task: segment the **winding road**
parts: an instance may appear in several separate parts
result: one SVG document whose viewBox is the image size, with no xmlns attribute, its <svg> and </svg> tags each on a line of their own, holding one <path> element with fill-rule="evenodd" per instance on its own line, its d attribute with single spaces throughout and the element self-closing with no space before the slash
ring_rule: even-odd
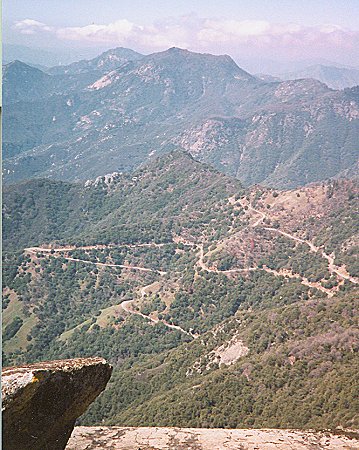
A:
<svg viewBox="0 0 359 450">
<path fill-rule="evenodd" d="M 280 234 L 284 236 L 297 242 L 302 243 L 308 245 L 311 251 L 315 253 L 319 252 L 322 257 L 328 261 L 328 270 L 331 274 L 335 274 L 341 278 L 349 281 L 354 284 L 358 284 L 359 280 L 348 273 L 345 267 L 335 265 L 335 256 L 334 252 L 330 255 L 326 254 L 324 250 L 320 247 L 316 246 L 310 241 L 299 238 L 287 232 L 281 230 L 277 228 L 269 227 L 263 227 L 263 229 Z M 261 215 L 261 216 L 251 227 L 256 227 L 267 218 L 264 213 L 256 209 L 251 206 L 248 206 L 249 209 Z"/>
<path fill-rule="evenodd" d="M 177 325 L 171 324 L 163 320 L 151 317 L 133 309 L 129 306 L 136 300 L 126 300 L 119 304 L 123 310 L 129 314 L 140 316 L 147 320 L 156 324 L 161 323 L 171 329 L 179 331 L 195 339 L 200 335 L 185 330 Z M 156 273 L 162 276 L 167 274 L 167 272 L 133 265 L 122 265 L 107 263 L 95 262 L 62 255 L 63 258 L 69 261 L 80 262 L 88 264 L 91 264 L 102 267 L 117 267 L 125 269 L 136 270 L 144 272 L 149 272 Z M 35 254 L 41 252 L 51 254 L 51 250 L 57 253 L 66 252 L 74 250 L 85 250 L 109 248 L 102 246 L 85 246 L 83 247 L 71 247 L 53 248 L 53 249 L 41 247 L 34 247 L 26 248 L 25 251 L 31 254 Z M 153 285 L 152 283 L 141 288 L 140 292 L 143 298 L 146 294 L 146 289 Z M 145 247 L 156 246 L 162 246 L 167 244 L 139 244 L 140 247 L 147 246 Z"/>
<path fill-rule="evenodd" d="M 86 263 L 102 267 L 116 267 L 124 269 L 133 270 L 156 273 L 160 275 L 165 275 L 168 273 L 165 271 L 157 270 L 139 266 L 131 265 L 125 265 L 108 263 L 104 263 L 87 260 L 85 260 L 78 258 L 74 258 L 66 255 L 62 255 L 63 258 L 69 261 Z M 32 247 L 24 249 L 24 251 L 31 254 L 35 254 L 41 252 L 51 254 L 51 250 L 57 253 L 66 252 L 74 250 L 82 250 L 97 249 L 110 248 L 106 247 L 90 246 L 92 247 L 66 247 L 54 249 L 50 249 L 41 247 Z M 160 243 L 156 245 L 161 245 Z"/>
<path fill-rule="evenodd" d="M 79 247 L 71 246 L 54 248 L 46 247 L 30 247 L 23 250 L 32 256 L 41 253 L 58 257 L 60 256 L 69 261 L 80 262 L 95 265 L 101 267 L 118 268 L 143 272 L 149 272 L 164 276 L 168 272 L 140 266 L 96 262 L 73 257 L 66 255 L 67 252 L 78 250 L 98 250 L 110 248 L 121 247 L 135 248 L 138 247 L 162 247 L 169 244 L 176 244 L 180 243 L 198 249 L 198 259 L 193 268 L 199 268 L 207 272 L 216 273 L 222 273 L 226 275 L 238 273 L 247 273 L 255 271 L 262 270 L 275 276 L 288 278 L 297 279 L 304 285 L 308 287 L 317 289 L 331 298 L 338 291 L 340 284 L 330 289 L 326 288 L 319 282 L 312 282 L 299 274 L 287 269 L 274 270 L 266 266 L 224 270 L 208 267 L 204 260 L 204 258 L 212 253 L 222 245 L 224 241 L 217 243 L 216 249 L 210 251 L 205 254 L 203 243 L 196 243 L 183 239 L 176 241 L 175 238 L 173 242 L 165 243 L 124 244 L 118 245 L 113 244 L 105 245 L 100 244 L 96 245 Z M 358 284 L 358 279 L 350 275 L 344 266 L 337 266 L 335 263 L 335 253 L 329 255 L 320 247 L 307 240 L 298 237 L 288 232 L 272 227 L 263 226 L 262 229 L 282 235 L 294 241 L 307 245 L 312 253 L 319 253 L 328 263 L 328 269 L 331 274 L 334 274 L 341 279 L 341 284 L 346 280 L 354 284 Z M 126 313 L 140 316 L 149 321 L 155 324 L 161 323 L 168 328 L 179 331 L 195 339 L 200 335 L 185 330 L 179 326 L 167 322 L 144 314 L 131 308 L 131 304 L 136 300 L 126 300 L 119 304 Z M 245 228 L 255 228 L 260 226 L 267 217 L 265 213 L 256 209 L 249 204 L 247 209 L 261 216 Z M 144 298 L 147 290 L 152 284 L 144 286 L 140 289 L 141 297 Z"/>
<path fill-rule="evenodd" d="M 190 331 L 185 330 L 179 326 L 172 324 L 169 323 L 164 320 L 157 319 L 144 314 L 139 311 L 136 311 L 129 307 L 136 300 L 125 300 L 127 301 L 123 301 L 120 305 L 123 309 L 125 311 L 130 314 L 142 316 L 145 319 L 150 321 L 156 324 L 161 323 L 167 327 L 181 332 L 192 337 L 192 338 L 196 339 L 199 335 L 195 334 Z M 147 287 L 151 285 L 148 285 L 141 289 L 141 290 Z"/>
</svg>

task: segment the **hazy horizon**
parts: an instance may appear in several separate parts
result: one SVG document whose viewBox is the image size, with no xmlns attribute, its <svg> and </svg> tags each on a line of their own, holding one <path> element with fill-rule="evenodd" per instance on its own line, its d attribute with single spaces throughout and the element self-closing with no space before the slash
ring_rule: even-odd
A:
<svg viewBox="0 0 359 450">
<path fill-rule="evenodd" d="M 75 3 L 65 0 L 60 3 L 40 0 L 29 3 L 23 0 L 4 0 L 3 9 L 4 28 L 3 35 L 4 44 L 18 45 L 55 52 L 73 54 L 75 59 L 92 57 L 107 49 L 122 46 L 146 54 L 164 50 L 174 46 L 198 52 L 217 54 L 230 54 L 238 63 L 242 60 L 256 60 L 284 62 L 322 60 L 353 67 L 359 66 L 359 2 L 352 0 L 346 1 L 344 5 L 331 0 L 318 0 L 315 5 L 306 0 L 298 4 L 284 0 L 271 1 L 238 1 L 228 0 L 217 4 L 200 0 L 195 4 L 186 0 L 178 2 L 150 1 L 140 2 L 127 0 L 120 2 L 110 0 L 100 3 L 90 0 L 80 0 Z"/>
</svg>

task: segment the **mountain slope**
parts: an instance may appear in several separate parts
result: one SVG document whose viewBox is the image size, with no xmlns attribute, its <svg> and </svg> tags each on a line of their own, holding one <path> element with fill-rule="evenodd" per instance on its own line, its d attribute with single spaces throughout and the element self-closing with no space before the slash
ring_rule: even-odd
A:
<svg viewBox="0 0 359 450">
<path fill-rule="evenodd" d="M 4 245 L 13 249 L 37 245 L 47 241 L 66 239 L 69 243 L 84 240 L 105 243 L 109 240 L 120 243 L 122 234 L 128 239 L 146 242 L 146 233 L 152 233 L 150 239 L 164 239 L 162 235 L 175 227 L 178 220 L 183 226 L 187 221 L 196 222 L 201 226 L 201 218 L 218 200 L 243 191 L 240 182 L 227 177 L 209 166 L 197 162 L 189 155 L 182 152 L 173 152 L 155 160 L 131 175 L 127 175 L 115 173 L 105 177 L 101 177 L 85 185 L 60 182 L 49 180 L 34 180 L 4 188 L 3 229 Z M 193 225 L 192 233 L 197 227 Z"/>
<path fill-rule="evenodd" d="M 74 84 L 76 79 L 95 72 L 73 75 L 64 92 L 33 102 L 17 102 L 4 116 L 4 141 L 7 146 L 16 146 L 17 155 L 4 161 L 5 182 L 14 182 L 36 176 L 43 176 L 66 180 L 85 180 L 114 171 L 131 171 L 156 154 L 161 154 L 176 148 L 184 149 L 200 160 L 212 164 L 225 173 L 239 177 L 246 185 L 261 182 L 272 186 L 291 187 L 344 174 L 353 174 L 356 170 L 359 114 L 358 99 L 353 90 L 341 92 L 331 90 L 315 80 L 300 80 L 277 83 L 266 83 L 241 70 L 230 57 L 194 53 L 174 48 L 129 62 L 84 86 Z M 11 127 L 13 123 L 26 132 L 14 137 Z M 41 114 L 32 114 L 33 108 L 41 110 Z"/>
<path fill-rule="evenodd" d="M 24 101 L 30 101 L 41 97 L 51 89 L 52 78 L 42 71 L 33 67 L 16 60 L 4 66 L 3 71 L 3 88 L 4 102 L 13 103 L 21 100 Z"/>
<path fill-rule="evenodd" d="M 4 103 L 6 107 L 17 103 L 28 104 L 32 102 L 37 103 L 42 100 L 47 102 L 52 95 L 58 96 L 69 92 L 80 91 L 100 76 L 102 71 L 89 71 L 73 75 L 72 73 L 66 74 L 50 75 L 44 71 L 19 61 L 14 61 L 4 66 L 3 86 L 4 94 Z"/>
<path fill-rule="evenodd" d="M 233 319 L 228 320 L 219 327 L 203 336 L 201 342 L 197 340 L 173 350 L 162 357 L 147 358 L 145 362 L 116 372 L 109 388 L 83 419 L 83 424 L 92 424 L 103 417 L 103 410 L 107 411 L 106 423 L 110 425 L 244 428 L 248 427 L 261 428 L 334 428 L 338 426 L 357 427 L 355 391 L 358 333 L 352 318 L 358 312 L 354 297 L 346 294 L 331 300 L 314 300 L 285 307 L 253 312 L 239 310 Z M 242 347 L 248 346 L 249 351 L 231 364 L 218 363 L 214 355 L 218 348 L 234 348 L 234 342 L 242 343 Z"/>
<path fill-rule="evenodd" d="M 239 182 L 181 152 L 172 152 L 150 162 L 131 175 L 112 174 L 81 185 L 50 180 L 34 180 L 5 188 L 3 206 L 4 245 L 3 278 L 4 364 L 102 354 L 116 367 L 108 391 L 88 413 L 86 423 L 107 421 L 116 424 L 226 427 L 251 426 L 323 427 L 356 425 L 354 381 L 358 339 L 355 321 L 359 270 L 356 258 L 357 247 L 358 187 L 354 181 L 333 181 L 290 191 L 277 191 L 256 186 L 245 192 Z"/>
</svg>

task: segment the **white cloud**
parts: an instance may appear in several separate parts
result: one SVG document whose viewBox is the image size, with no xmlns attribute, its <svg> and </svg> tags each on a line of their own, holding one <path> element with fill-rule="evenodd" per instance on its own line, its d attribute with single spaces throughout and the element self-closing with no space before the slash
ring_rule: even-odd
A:
<svg viewBox="0 0 359 450">
<path fill-rule="evenodd" d="M 154 24 L 145 26 L 134 23 L 126 19 L 120 19 L 108 24 L 94 24 L 78 27 L 62 27 L 56 29 L 36 20 L 26 19 L 15 23 L 13 28 L 23 34 L 33 34 L 43 32 L 51 33 L 61 40 L 72 41 L 80 43 L 89 43 L 127 46 L 142 51 L 148 52 L 161 50 L 174 46 L 200 51 L 229 53 L 234 55 L 241 51 L 243 53 L 252 51 L 261 52 L 265 55 L 267 51 L 277 54 L 289 54 L 293 56 L 309 55 L 316 49 L 327 52 L 327 57 L 333 50 L 339 53 L 344 49 L 352 49 L 353 54 L 359 45 L 359 32 L 344 29 L 334 24 L 324 25 L 316 27 L 306 27 L 293 23 L 287 23 L 277 24 L 262 20 L 241 20 L 214 18 L 201 18 L 195 15 L 168 18 Z"/>
<path fill-rule="evenodd" d="M 113 44 L 127 46 L 139 46 L 150 49 L 161 49 L 175 45 L 184 47 L 189 45 L 188 34 L 188 30 L 184 27 L 177 24 L 171 24 L 163 23 L 154 25 L 146 26 L 135 24 L 125 19 L 106 24 L 98 25 L 94 24 L 82 27 L 72 27 L 60 28 L 56 30 L 56 34 L 59 39 L 76 41 Z"/>
<path fill-rule="evenodd" d="M 41 22 L 31 19 L 27 19 L 20 21 L 16 21 L 14 25 L 14 29 L 19 31 L 22 34 L 27 34 L 29 35 L 34 34 L 41 31 L 49 32 L 53 31 L 53 28 Z"/>
<path fill-rule="evenodd" d="M 210 39 L 218 37 L 223 41 L 227 40 L 228 41 L 236 39 L 239 40 L 244 40 L 249 37 L 263 35 L 270 30 L 270 24 L 266 21 L 259 21 L 247 20 L 243 21 L 229 20 L 213 20 L 210 19 L 205 21 L 202 28 L 197 35 L 199 40 L 205 40 L 209 37 Z"/>
<path fill-rule="evenodd" d="M 345 31 L 343 28 L 337 25 L 331 24 L 326 24 L 324 25 L 323 25 L 319 28 L 320 32 L 325 33 L 330 33 L 338 31 Z"/>
<path fill-rule="evenodd" d="M 142 27 L 137 27 L 136 25 L 125 19 L 105 25 L 100 25 L 94 24 L 81 27 L 72 27 L 60 28 L 56 30 L 56 34 L 60 39 L 78 41 L 89 41 L 99 43 L 104 43 L 116 41 L 120 43 L 125 43 L 128 38 L 135 32 L 136 28 L 140 29 Z"/>
</svg>

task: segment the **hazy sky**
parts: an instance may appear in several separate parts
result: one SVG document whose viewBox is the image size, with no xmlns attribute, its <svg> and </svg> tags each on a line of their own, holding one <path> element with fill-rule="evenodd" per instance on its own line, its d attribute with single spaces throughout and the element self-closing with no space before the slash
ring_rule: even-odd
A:
<svg viewBox="0 0 359 450">
<path fill-rule="evenodd" d="M 174 45 L 196 51 L 216 53 L 226 53 L 236 58 L 245 57 L 262 57 L 280 59 L 324 58 L 359 67 L 359 0 L 192 0 L 3 0 L 4 42 L 41 47 L 107 47 L 124 46 L 146 53 L 163 50 Z"/>
</svg>

